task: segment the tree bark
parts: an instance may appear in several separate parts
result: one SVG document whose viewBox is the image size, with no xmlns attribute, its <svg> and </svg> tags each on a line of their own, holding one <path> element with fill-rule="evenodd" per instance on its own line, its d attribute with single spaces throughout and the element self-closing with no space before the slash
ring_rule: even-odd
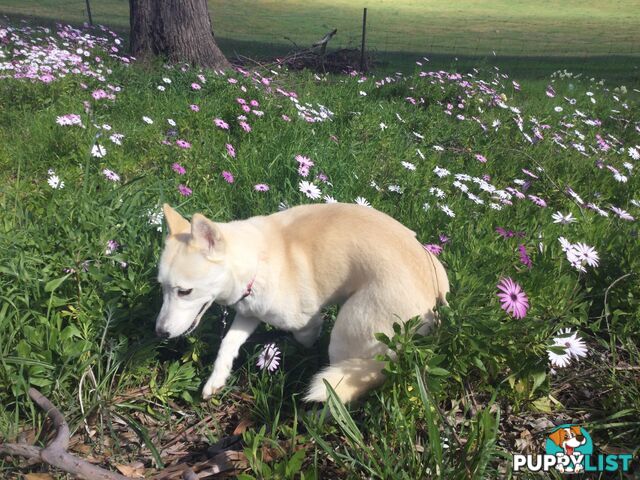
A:
<svg viewBox="0 0 640 480">
<path fill-rule="evenodd" d="M 129 0 L 130 5 L 131 51 L 132 55 L 142 59 L 154 56 L 165 56 L 169 62 L 181 62 L 214 69 L 230 68 L 230 64 L 218 47 L 214 39 L 206 0 Z"/>
</svg>

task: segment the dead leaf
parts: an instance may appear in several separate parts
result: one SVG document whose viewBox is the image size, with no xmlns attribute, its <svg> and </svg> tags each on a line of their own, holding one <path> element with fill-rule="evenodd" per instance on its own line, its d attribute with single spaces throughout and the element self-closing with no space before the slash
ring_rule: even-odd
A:
<svg viewBox="0 0 640 480">
<path fill-rule="evenodd" d="M 516 439 L 515 444 L 517 451 L 525 453 L 529 453 L 533 451 L 534 445 L 533 441 L 533 437 L 530 432 L 530 431 L 525 429 L 520 433 L 520 438 Z"/>
<path fill-rule="evenodd" d="M 116 468 L 124 475 L 128 477 L 135 478 L 144 478 L 144 474 L 145 470 L 143 462 L 135 462 L 129 465 L 125 465 L 115 464 Z"/>
<path fill-rule="evenodd" d="M 28 473 L 30 474 L 25 474 L 25 480 L 54 480 L 54 477 L 47 473 Z"/>
<path fill-rule="evenodd" d="M 253 421 L 247 418 L 243 419 L 242 419 L 233 432 L 233 435 L 242 435 L 247 429 L 249 427 L 253 425 Z"/>
</svg>

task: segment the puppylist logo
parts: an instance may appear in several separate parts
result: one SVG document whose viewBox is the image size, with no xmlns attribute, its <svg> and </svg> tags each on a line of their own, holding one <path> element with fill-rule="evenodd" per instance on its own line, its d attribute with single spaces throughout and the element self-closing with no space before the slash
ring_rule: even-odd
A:
<svg viewBox="0 0 640 480">
<path fill-rule="evenodd" d="M 517 454 L 513 455 L 513 470 L 517 472 L 526 469 L 533 472 L 547 472 L 554 468 L 563 473 L 568 474 L 590 472 L 609 472 L 620 471 L 625 472 L 629 470 L 632 454 L 624 454 L 594 455 L 591 437 L 585 429 L 577 425 L 565 424 L 554 428 L 546 438 L 544 455 L 527 455 Z"/>
</svg>

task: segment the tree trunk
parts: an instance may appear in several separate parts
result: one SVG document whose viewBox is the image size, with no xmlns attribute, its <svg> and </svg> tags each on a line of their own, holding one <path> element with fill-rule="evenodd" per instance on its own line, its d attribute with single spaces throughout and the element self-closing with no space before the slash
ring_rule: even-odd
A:
<svg viewBox="0 0 640 480">
<path fill-rule="evenodd" d="M 171 62 L 181 62 L 214 69 L 222 69 L 229 68 L 230 64 L 218 47 L 214 39 L 206 0 L 129 0 L 130 5 L 131 49 L 132 55 L 141 58 L 146 58 L 159 55 L 164 56 Z"/>
</svg>

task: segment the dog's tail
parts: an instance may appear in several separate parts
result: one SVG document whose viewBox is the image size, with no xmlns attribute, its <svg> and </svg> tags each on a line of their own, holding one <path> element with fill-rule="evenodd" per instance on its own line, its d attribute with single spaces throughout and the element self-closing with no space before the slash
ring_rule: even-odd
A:
<svg viewBox="0 0 640 480">
<path fill-rule="evenodd" d="M 343 360 L 325 368 L 313 377 L 309 389 L 303 399 L 308 402 L 325 402 L 328 397 L 328 392 L 323 380 L 328 382 L 334 390 L 343 404 L 361 396 L 367 391 L 383 383 L 385 377 L 382 372 L 385 363 L 372 359 L 361 359 L 355 358 Z"/>
</svg>

